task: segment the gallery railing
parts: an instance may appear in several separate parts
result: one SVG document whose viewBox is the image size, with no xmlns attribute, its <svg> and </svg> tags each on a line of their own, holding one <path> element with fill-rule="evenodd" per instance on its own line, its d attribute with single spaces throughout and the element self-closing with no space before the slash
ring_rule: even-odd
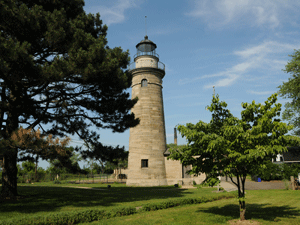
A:
<svg viewBox="0 0 300 225">
<path fill-rule="evenodd" d="M 136 63 L 137 62 L 133 62 L 129 65 L 128 70 L 131 70 L 139 68 L 147 67 L 160 69 L 165 71 L 165 64 L 161 62 L 153 63 L 150 58 L 149 60 L 145 60 L 142 62 L 138 62 L 140 63 L 137 68 Z"/>
</svg>

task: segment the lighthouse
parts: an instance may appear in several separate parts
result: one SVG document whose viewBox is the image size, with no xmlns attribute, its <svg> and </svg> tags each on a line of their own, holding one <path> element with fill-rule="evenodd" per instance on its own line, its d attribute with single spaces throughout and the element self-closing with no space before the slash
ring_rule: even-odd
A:
<svg viewBox="0 0 300 225">
<path fill-rule="evenodd" d="M 128 176 L 126 184 L 136 186 L 156 186 L 167 185 L 165 162 L 164 153 L 166 150 L 166 139 L 164 113 L 162 87 L 162 80 L 165 75 L 165 65 L 159 61 L 159 56 L 156 52 L 157 45 L 149 40 L 147 34 L 143 40 L 136 45 L 137 53 L 134 57 L 134 61 L 130 66 L 129 70 L 132 75 L 132 98 L 138 98 L 138 101 L 132 109 L 132 111 L 136 117 L 140 119 L 140 123 L 136 127 L 130 128 L 129 147 L 128 170 Z"/>
</svg>

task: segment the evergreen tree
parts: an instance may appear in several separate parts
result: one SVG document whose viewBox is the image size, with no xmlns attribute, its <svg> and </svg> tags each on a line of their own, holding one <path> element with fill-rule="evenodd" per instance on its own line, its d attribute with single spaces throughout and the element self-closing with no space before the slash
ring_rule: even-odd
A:
<svg viewBox="0 0 300 225">
<path fill-rule="evenodd" d="M 106 38 L 107 26 L 103 25 L 99 15 L 86 14 L 83 9 L 84 0 L 64 0 L 60 1 L 52 0 L 0 0 L 0 118 L 0 155 L 4 155 L 4 162 L 2 178 L 2 189 L 1 193 L 3 197 L 13 197 L 17 195 L 17 163 L 19 147 L 12 147 L 9 143 L 12 135 L 21 125 L 25 129 L 36 129 L 40 127 L 44 135 L 52 134 L 62 136 L 77 134 L 80 138 L 96 144 L 99 138 L 95 131 L 90 131 L 89 127 L 94 125 L 98 128 L 109 128 L 116 132 L 122 132 L 138 123 L 133 114 L 128 113 L 137 100 L 129 100 L 129 95 L 125 90 L 131 86 L 131 75 L 125 70 L 129 62 L 129 53 L 118 47 L 112 49 L 108 47 Z M 50 157 L 55 158 L 55 153 Z"/>
<path fill-rule="evenodd" d="M 113 169 L 118 168 L 118 165 L 122 167 L 126 167 L 126 164 L 128 164 L 128 151 L 125 151 L 124 147 L 115 146 L 117 147 L 115 147 L 103 145 L 101 143 L 97 143 L 90 147 L 89 146 L 88 150 L 81 151 L 82 156 L 85 160 L 89 158 L 90 159 L 94 159 L 98 162 L 100 163 L 100 167 L 101 167 L 103 171 L 106 166 L 106 164 L 110 165 L 114 167 Z"/>
</svg>

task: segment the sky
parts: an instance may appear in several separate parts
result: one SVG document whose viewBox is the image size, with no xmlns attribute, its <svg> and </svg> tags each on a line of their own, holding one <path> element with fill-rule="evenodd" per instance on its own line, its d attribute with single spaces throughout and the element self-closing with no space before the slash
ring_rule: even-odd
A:
<svg viewBox="0 0 300 225">
<path fill-rule="evenodd" d="M 300 1 L 296 0 L 185 0 L 176 1 L 156 0 L 86 0 L 84 10 L 88 13 L 94 14 L 99 13 L 102 20 L 108 27 L 107 39 L 109 48 L 120 47 L 125 51 L 129 50 L 132 63 L 136 50 L 135 46 L 147 35 L 149 39 L 157 45 L 156 51 L 159 55 L 159 60 L 165 64 L 165 70 L 166 74 L 163 80 L 163 95 L 167 143 L 174 143 L 174 127 L 179 124 L 196 123 L 200 120 L 209 122 L 212 114 L 204 108 L 210 104 L 215 86 L 215 93 L 219 94 L 220 100 L 228 103 L 228 108 L 234 116 L 239 117 L 242 109 L 241 102 L 253 102 L 263 103 L 272 94 L 279 91 L 278 86 L 287 81 L 291 75 L 283 71 L 295 49 L 300 49 L 299 37 L 300 17 L 299 11 Z M 101 142 L 108 145 L 119 145 L 129 149 L 129 130 L 121 134 L 113 133 L 109 130 L 98 130 Z M 83 142 L 73 136 L 71 146 L 82 146 Z M 185 139 L 178 134 L 178 144 L 186 144 Z M 284 105 L 288 100 L 279 97 L 278 101 Z M 39 166 L 46 167 L 47 163 L 43 162 Z M 81 166 L 85 163 L 81 162 Z"/>
</svg>

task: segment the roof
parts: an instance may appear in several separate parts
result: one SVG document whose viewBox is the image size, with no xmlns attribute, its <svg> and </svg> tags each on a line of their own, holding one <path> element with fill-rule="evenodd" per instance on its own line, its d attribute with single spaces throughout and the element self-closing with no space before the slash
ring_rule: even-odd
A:
<svg viewBox="0 0 300 225">
<path fill-rule="evenodd" d="M 170 155 L 170 153 L 169 148 L 167 148 L 164 153 L 165 158 L 166 157 Z"/>
<path fill-rule="evenodd" d="M 150 52 L 156 49 L 157 48 L 156 44 L 151 41 L 152 40 L 149 40 L 147 35 L 146 35 L 144 40 L 143 40 L 139 43 L 136 45 L 136 47 L 139 51 L 146 52 Z"/>
<path fill-rule="evenodd" d="M 281 155 L 283 155 L 284 162 L 300 162 L 300 148 L 299 146 L 297 147 L 287 147 L 288 151 L 289 152 L 285 152 Z"/>
<path fill-rule="evenodd" d="M 300 162 L 300 146 L 298 147 L 287 147 L 288 151 L 289 152 L 285 152 L 281 155 L 283 155 L 284 162 Z M 168 150 L 171 148 L 167 148 L 164 153 L 165 158 L 166 157 L 170 155 L 170 151 Z"/>
</svg>

